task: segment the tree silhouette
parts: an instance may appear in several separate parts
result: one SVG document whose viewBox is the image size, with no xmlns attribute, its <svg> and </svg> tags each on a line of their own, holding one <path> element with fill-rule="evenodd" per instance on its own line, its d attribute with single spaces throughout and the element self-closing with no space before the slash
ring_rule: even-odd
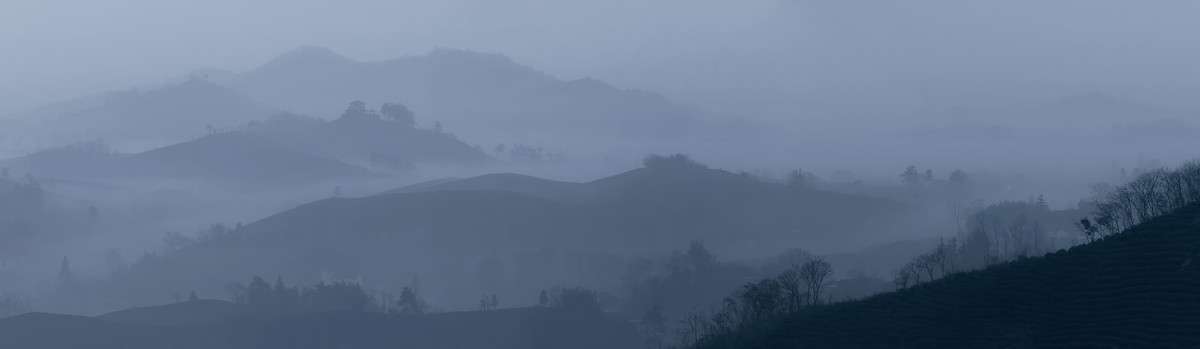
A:
<svg viewBox="0 0 1200 349">
<path fill-rule="evenodd" d="M 814 305 L 818 304 L 821 298 L 821 291 L 827 287 L 833 272 L 830 264 L 821 258 L 813 258 L 800 267 L 800 278 L 805 284 L 809 295 L 810 304 Z"/>
<path fill-rule="evenodd" d="M 539 304 L 544 307 L 548 305 L 549 301 L 549 298 L 547 293 L 544 289 L 540 292 L 539 297 Z"/>
<path fill-rule="evenodd" d="M 900 176 L 903 182 L 911 186 L 915 186 L 921 183 L 922 176 L 917 170 L 916 166 L 908 166 L 904 172 Z"/>
<path fill-rule="evenodd" d="M 381 107 L 379 113 L 386 119 L 400 124 L 406 127 L 410 128 L 414 127 L 416 123 L 415 120 L 414 113 L 405 106 L 399 103 L 384 103 Z"/>
<path fill-rule="evenodd" d="M 403 314 L 417 315 L 424 314 L 427 309 L 427 305 L 411 287 L 404 287 L 401 292 L 400 298 L 397 302 L 397 307 L 402 315 Z"/>
<path fill-rule="evenodd" d="M 67 257 L 64 257 L 61 263 L 59 272 L 57 278 L 60 283 L 69 283 L 73 281 L 73 277 L 69 265 L 69 261 Z"/>
</svg>

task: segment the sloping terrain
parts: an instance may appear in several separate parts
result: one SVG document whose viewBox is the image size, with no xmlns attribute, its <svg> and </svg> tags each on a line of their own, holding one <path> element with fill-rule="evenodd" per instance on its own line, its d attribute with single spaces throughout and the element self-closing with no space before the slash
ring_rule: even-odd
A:
<svg viewBox="0 0 1200 349">
<path fill-rule="evenodd" d="M 91 181 L 102 180 L 140 180 L 147 179 L 170 180 L 198 180 L 204 182 L 242 187 L 293 185 L 343 178 L 371 176 L 371 171 L 335 160 L 291 150 L 274 142 L 255 135 L 241 132 L 225 132 L 136 154 L 121 154 L 101 150 L 70 147 L 49 150 L 18 158 L 0 161 L 0 166 L 9 168 L 13 173 L 29 173 L 38 178 Z"/>
<path fill-rule="evenodd" d="M 585 264 L 578 256 L 605 254 L 612 256 L 667 253 L 698 239 L 722 255 L 772 253 L 796 246 L 808 247 L 847 241 L 853 236 L 867 239 L 909 211 L 906 206 L 885 200 L 788 187 L 697 165 L 677 167 L 653 166 L 589 183 L 574 184 L 503 175 L 475 179 L 477 187 L 387 194 L 358 198 L 332 198 L 309 203 L 263 219 L 216 238 L 211 238 L 137 266 L 121 285 L 138 285 L 137 292 L 160 295 L 196 290 L 204 294 L 218 294 L 220 284 L 257 275 L 279 275 L 299 283 L 316 282 L 322 272 L 347 273 L 398 290 L 405 275 L 420 275 L 443 304 L 460 306 L 478 297 L 476 289 L 494 290 L 503 297 L 521 299 L 560 282 L 603 277 L 592 271 L 584 275 L 570 263 Z M 596 188 L 599 192 L 570 201 L 534 196 L 540 191 L 550 197 L 557 186 L 568 188 Z M 623 270 L 624 263 L 615 259 L 600 265 Z M 528 278 L 538 282 L 516 282 Z"/>
<path fill-rule="evenodd" d="M 747 125 L 727 123 L 704 111 L 675 103 L 663 97 L 649 92 L 618 89 L 594 79 L 564 81 L 513 61 L 502 55 L 447 49 L 439 49 L 422 55 L 375 62 L 353 62 L 327 49 L 316 47 L 304 47 L 286 53 L 229 81 L 227 86 L 267 103 L 314 115 L 335 115 L 346 102 L 359 99 L 372 104 L 397 100 L 416 111 L 424 128 L 439 122 L 475 141 L 489 141 L 503 134 L 505 141 L 521 140 L 531 142 L 530 138 L 558 131 L 573 136 L 645 137 L 664 138 L 721 135 L 734 135 L 746 130 L 733 127 Z"/>
<path fill-rule="evenodd" d="M 474 312 L 446 313 L 412 316 L 364 312 L 332 312 L 277 314 L 254 314 L 211 321 L 203 320 L 214 312 L 206 308 L 216 306 L 222 311 L 234 305 L 211 301 L 181 303 L 147 309 L 134 309 L 93 318 L 41 313 L 31 313 L 0 319 L 0 348 L 209 348 L 302 349 L 311 348 L 629 348 L 639 344 L 638 334 L 628 322 L 600 314 L 574 314 L 547 308 L 520 308 Z"/>
<path fill-rule="evenodd" d="M 1191 205 L 1097 242 L 1035 258 L 1016 261 L 978 271 L 956 274 L 937 281 L 859 301 L 842 303 L 774 321 L 720 339 L 710 347 L 751 348 L 807 347 L 826 348 L 966 348 L 1067 347 L 1200 347 L 1200 233 L 1200 206 Z"/>
<path fill-rule="evenodd" d="M 304 126 L 294 127 L 289 131 L 272 131 L 274 123 L 264 125 L 254 132 L 265 135 L 290 149 L 356 164 L 394 169 L 415 164 L 442 163 L 477 163 L 490 159 L 484 153 L 449 134 L 430 129 L 420 129 L 377 118 L 356 118 L 342 117 L 329 122 L 317 122 Z"/>
<path fill-rule="evenodd" d="M 170 144 L 204 134 L 210 126 L 217 128 L 227 128 L 269 115 L 275 110 L 231 89 L 204 80 L 192 78 L 183 82 L 145 91 L 132 91 L 108 94 L 101 105 L 59 115 L 34 126 L 30 132 L 42 145 L 58 145 L 83 140 L 98 138 L 120 143 L 123 148 L 144 149 L 146 145 Z"/>
</svg>

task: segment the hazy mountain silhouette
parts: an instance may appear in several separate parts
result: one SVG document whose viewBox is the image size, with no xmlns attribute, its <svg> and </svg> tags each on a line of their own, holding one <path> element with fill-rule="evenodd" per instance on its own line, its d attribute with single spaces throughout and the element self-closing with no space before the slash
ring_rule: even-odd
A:
<svg viewBox="0 0 1200 349">
<path fill-rule="evenodd" d="M 194 140 L 134 154 L 122 154 L 100 149 L 89 149 L 73 146 L 48 150 L 13 159 L 0 161 L 0 166 L 8 167 L 17 173 L 30 173 L 40 178 L 89 181 L 155 179 L 166 180 L 190 180 L 249 188 L 260 186 L 267 188 L 283 185 L 293 185 L 342 178 L 372 176 L 371 171 L 335 160 L 291 150 L 263 137 L 243 132 L 228 132 L 211 135 Z"/>
<path fill-rule="evenodd" d="M 183 82 L 145 91 L 127 91 L 108 94 L 101 105 L 59 115 L 33 126 L 32 132 L 40 144 L 62 144 L 80 140 L 102 138 L 136 147 L 148 144 L 168 144 L 202 135 L 209 131 L 209 126 L 216 128 L 227 128 L 269 115 L 273 109 L 235 91 L 198 78 L 192 78 Z"/>
<path fill-rule="evenodd" d="M 774 250 L 790 246 L 827 246 L 854 236 L 866 238 L 909 210 L 901 204 L 876 198 L 847 195 L 762 182 L 749 177 L 695 165 L 652 165 L 644 168 L 587 183 L 558 182 L 517 175 L 491 175 L 412 188 L 361 198 L 332 198 L 309 203 L 254 222 L 217 239 L 207 240 L 163 257 L 150 266 L 137 270 L 144 290 L 154 290 L 156 284 L 209 289 L 223 281 L 286 271 L 286 278 L 300 282 L 315 282 L 322 271 L 349 272 L 374 280 L 390 280 L 395 275 L 418 274 L 442 279 L 428 281 L 446 289 L 435 292 L 450 297 L 473 297 L 461 284 L 474 281 L 473 274 L 439 273 L 422 266 L 470 265 L 486 257 L 546 248 L 565 253 L 666 253 L 699 239 L 718 251 Z M 537 292 L 521 289 L 516 294 Z"/>
<path fill-rule="evenodd" d="M 286 114 L 273 117 L 248 129 L 254 133 L 260 134 L 294 150 L 336 159 L 346 162 L 388 170 L 406 169 L 414 164 L 431 163 L 476 163 L 490 159 L 486 154 L 448 134 L 432 129 L 413 128 L 399 123 L 377 118 L 342 117 L 331 121 Z"/>
<path fill-rule="evenodd" d="M 439 121 L 465 132 L 494 131 L 501 130 L 507 133 L 532 130 L 572 132 L 576 134 L 639 137 L 676 137 L 739 133 L 744 129 L 718 130 L 733 125 L 701 110 L 677 104 L 653 93 L 618 89 L 595 79 L 563 81 L 517 63 L 502 55 L 439 48 L 427 54 L 375 62 L 354 63 L 324 48 L 305 47 L 284 54 L 230 81 L 229 86 L 266 103 L 316 115 L 332 115 L 340 111 L 336 107 L 355 99 L 371 102 L 400 101 L 418 113 L 420 123 L 426 126 Z"/>
</svg>

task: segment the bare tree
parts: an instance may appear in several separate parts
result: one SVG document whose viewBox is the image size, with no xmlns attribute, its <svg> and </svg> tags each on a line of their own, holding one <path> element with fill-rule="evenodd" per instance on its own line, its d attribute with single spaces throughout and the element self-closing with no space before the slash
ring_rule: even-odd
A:
<svg viewBox="0 0 1200 349">
<path fill-rule="evenodd" d="M 810 304 L 815 305 L 820 301 L 821 291 L 827 287 L 833 272 L 832 268 L 829 263 L 819 257 L 817 257 L 810 260 L 800 267 L 800 277 L 806 286 L 807 292 L 809 296 Z"/>
<path fill-rule="evenodd" d="M 777 277 L 777 280 L 781 289 L 785 304 L 786 311 L 793 312 L 797 311 L 804 306 L 805 298 L 807 291 L 801 276 L 801 269 L 800 265 L 796 264 L 786 270 Z"/>
</svg>

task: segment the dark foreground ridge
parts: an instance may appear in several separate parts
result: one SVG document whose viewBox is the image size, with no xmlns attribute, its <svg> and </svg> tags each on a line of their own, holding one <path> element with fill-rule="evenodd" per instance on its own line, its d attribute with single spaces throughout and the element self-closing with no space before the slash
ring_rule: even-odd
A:
<svg viewBox="0 0 1200 349">
<path fill-rule="evenodd" d="M 31 313 L 0 319 L 0 348 L 198 348 L 212 349 L 259 348 L 301 349 L 310 348 L 630 348 L 640 345 L 638 334 L 629 323 L 606 314 L 581 314 L 540 307 L 417 315 L 403 315 L 368 312 L 327 312 L 272 314 L 248 312 L 236 305 L 220 301 L 193 301 L 164 306 L 132 309 L 91 318 L 79 316 L 38 313 Z"/>
<path fill-rule="evenodd" d="M 956 274 L 931 283 L 854 302 L 843 303 L 771 321 L 698 345 L 704 347 L 751 348 L 899 348 L 1129 347 L 1200 347 L 1200 205 L 1190 205 L 1099 241 L 1041 257 L 1015 261 L 979 271 Z"/>
</svg>

